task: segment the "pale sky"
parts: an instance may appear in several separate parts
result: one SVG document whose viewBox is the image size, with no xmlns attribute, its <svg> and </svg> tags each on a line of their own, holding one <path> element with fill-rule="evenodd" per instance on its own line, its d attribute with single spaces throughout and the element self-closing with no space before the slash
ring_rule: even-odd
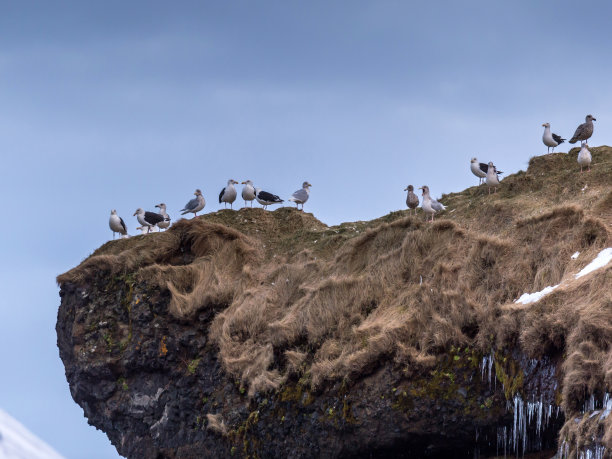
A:
<svg viewBox="0 0 612 459">
<path fill-rule="evenodd" d="M 74 266 L 112 236 L 107 224 L 110 210 L 116 208 L 133 235 L 138 224 L 132 215 L 138 206 L 150 210 L 162 200 L 173 218 L 199 187 L 207 200 L 206 212 L 218 210 L 217 195 L 228 179 L 253 180 L 256 185 L 287 198 L 307 180 L 313 185 L 306 209 L 327 224 L 375 218 L 405 207 L 405 185 L 428 185 L 435 197 L 478 183 L 469 170 L 470 157 L 493 161 L 508 174 L 525 168 L 529 157 L 547 152 L 541 141 L 543 122 L 550 122 L 554 132 L 568 138 L 589 112 L 597 118 L 591 146 L 612 143 L 610 2 L 496 2 L 316 1 L 241 1 L 221 2 L 6 2 L 0 6 L 0 152 L 2 160 L 0 187 L 5 218 L 0 245 L 2 260 L 0 319 L 0 406 L 68 458 L 109 458 L 117 456 L 104 434 L 87 425 L 80 408 L 71 400 L 55 341 L 55 323 L 59 299 L 55 276 Z"/>
</svg>

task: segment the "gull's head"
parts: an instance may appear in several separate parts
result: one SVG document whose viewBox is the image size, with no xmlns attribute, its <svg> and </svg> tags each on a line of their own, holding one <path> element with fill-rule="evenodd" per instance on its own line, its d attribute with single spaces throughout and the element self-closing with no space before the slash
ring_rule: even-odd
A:
<svg viewBox="0 0 612 459">
<path fill-rule="evenodd" d="M 307 188 L 311 187 L 312 186 L 309 182 L 305 181 L 305 183 L 304 181 L 302 187 L 306 189 Z"/>
<path fill-rule="evenodd" d="M 245 180 L 247 181 L 240 182 L 243 184 L 253 186 L 253 182 L 250 180 Z"/>
<path fill-rule="evenodd" d="M 117 215 L 116 210 L 112 209 L 114 210 L 111 210 L 111 215 L 116 215 L 116 213 Z"/>
<path fill-rule="evenodd" d="M 590 114 L 586 116 L 586 120 L 587 122 L 591 121 L 595 121 L 597 119 L 595 118 Z"/>
<path fill-rule="evenodd" d="M 142 208 L 138 208 L 133 215 L 136 216 L 136 215 L 144 213 L 144 210 Z"/>
<path fill-rule="evenodd" d="M 495 168 L 494 164 L 492 163 L 494 162 L 489 162 L 488 165 L 490 168 Z"/>
<path fill-rule="evenodd" d="M 165 203 L 161 203 L 157 205 L 154 206 L 160 209 L 166 210 L 164 209 L 166 209 L 166 205 Z"/>
<path fill-rule="evenodd" d="M 471 163 L 476 163 L 478 161 L 476 157 L 475 157 L 471 159 Z"/>
<path fill-rule="evenodd" d="M 544 127 L 548 127 L 549 129 L 550 125 L 549 123 L 543 123 L 542 126 Z"/>
<path fill-rule="evenodd" d="M 418 188 L 421 189 L 423 193 L 423 195 L 427 194 L 429 193 L 429 189 L 428 186 L 424 185 L 421 187 Z"/>
<path fill-rule="evenodd" d="M 412 185 L 408 185 L 404 190 L 405 191 L 413 192 L 414 188 Z"/>
<path fill-rule="evenodd" d="M 196 189 L 194 193 L 194 195 L 199 196 L 203 195 L 202 194 L 202 193 L 200 189 Z"/>
<path fill-rule="evenodd" d="M 238 184 L 238 182 L 232 179 L 229 179 L 227 183 L 228 186 L 236 184 Z"/>
</svg>

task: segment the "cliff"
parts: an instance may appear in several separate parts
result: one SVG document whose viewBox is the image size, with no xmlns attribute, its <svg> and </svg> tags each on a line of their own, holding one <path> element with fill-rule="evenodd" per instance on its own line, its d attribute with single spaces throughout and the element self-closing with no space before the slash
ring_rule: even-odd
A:
<svg viewBox="0 0 612 459">
<path fill-rule="evenodd" d="M 442 197 L 449 209 L 432 224 L 401 210 L 371 222 L 354 222 L 328 228 L 309 214 L 285 207 L 269 213 L 260 209 L 224 210 L 174 224 L 167 232 L 107 242 L 75 268 L 58 277 L 61 300 L 57 323 L 58 345 L 73 398 L 82 407 L 90 423 L 106 433 L 121 455 L 129 457 L 480 457 L 531 452 L 608 454 L 612 445 L 612 419 L 608 394 L 612 385 L 612 263 L 577 279 L 576 274 L 611 244 L 612 200 L 612 148 L 593 148 L 593 171 L 580 174 L 575 150 L 532 158 L 528 170 L 506 177 L 499 192 L 489 196 L 484 185 Z M 526 304 L 514 302 L 520 295 L 559 285 L 539 301 Z"/>
</svg>

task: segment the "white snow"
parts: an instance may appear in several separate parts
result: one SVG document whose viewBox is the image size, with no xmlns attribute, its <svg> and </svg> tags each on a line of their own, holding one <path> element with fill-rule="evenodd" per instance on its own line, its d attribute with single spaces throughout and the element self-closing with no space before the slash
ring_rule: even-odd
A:
<svg viewBox="0 0 612 459">
<path fill-rule="evenodd" d="M 21 424 L 0 408 L 0 458 L 5 459 L 62 459 L 63 457 L 52 448 L 29 431 Z"/>
<path fill-rule="evenodd" d="M 557 288 L 561 284 L 558 284 L 554 286 L 549 286 L 538 292 L 533 293 L 529 294 L 530 293 L 525 293 L 515 301 L 515 303 L 530 304 L 539 301 L 543 297 L 549 294 Z"/>
<path fill-rule="evenodd" d="M 588 274 L 593 271 L 603 267 L 607 265 L 612 259 L 612 248 L 606 248 L 601 251 L 594 260 L 581 270 L 575 277 L 578 278 Z"/>
<path fill-rule="evenodd" d="M 599 253 L 595 259 L 574 276 L 577 279 L 589 273 L 605 266 L 612 260 L 612 248 L 606 248 Z M 554 286 L 549 286 L 538 292 L 532 293 L 525 293 L 515 301 L 515 303 L 530 304 L 538 301 L 545 296 L 549 294 L 562 284 L 558 284 Z M 571 259 L 575 259 L 579 256 L 580 252 L 577 252 L 572 255 Z"/>
</svg>

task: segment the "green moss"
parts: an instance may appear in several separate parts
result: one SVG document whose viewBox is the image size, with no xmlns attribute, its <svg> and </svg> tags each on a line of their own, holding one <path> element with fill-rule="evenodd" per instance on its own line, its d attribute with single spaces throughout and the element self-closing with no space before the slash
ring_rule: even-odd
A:
<svg viewBox="0 0 612 459">
<path fill-rule="evenodd" d="M 356 424 L 359 422 L 358 421 L 354 416 L 352 412 L 351 403 L 348 398 L 349 397 L 345 397 L 343 403 L 342 416 L 345 421 L 350 424 Z"/>
<path fill-rule="evenodd" d="M 128 390 L 128 386 L 125 378 L 124 377 L 120 377 L 117 381 L 117 385 L 120 386 L 118 387 L 124 391 L 126 391 Z"/>
<path fill-rule="evenodd" d="M 517 361 L 504 356 L 498 352 L 495 356 L 495 374 L 498 380 L 503 384 L 504 394 L 507 400 L 509 400 L 518 392 L 522 391 L 524 384 L 524 374 Z"/>
<path fill-rule="evenodd" d="M 311 404 L 315 399 L 311 392 L 307 388 L 307 386 L 303 385 L 300 380 L 295 384 L 289 384 L 285 385 L 280 393 L 280 401 L 285 402 L 295 402 L 299 403 L 303 406 L 307 406 Z"/>
<path fill-rule="evenodd" d="M 201 359 L 199 358 L 195 358 L 197 359 L 194 359 L 188 364 L 187 369 L 188 373 L 192 375 L 194 375 L 196 371 Z"/>
<path fill-rule="evenodd" d="M 103 338 L 106 343 L 108 352 L 112 352 L 114 345 L 113 339 L 110 333 L 109 332 L 105 332 L 107 333 L 104 333 Z"/>
</svg>

